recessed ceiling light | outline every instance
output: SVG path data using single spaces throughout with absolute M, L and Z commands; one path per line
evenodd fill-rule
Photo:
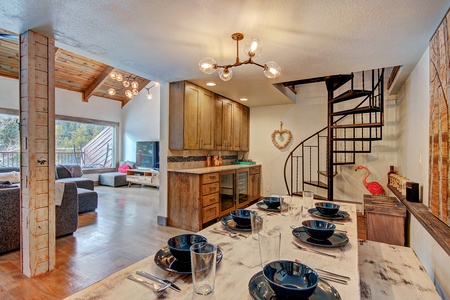
M 247 98 L 240 98 L 241 101 L 247 101 L 249 99 Z
M 216 83 L 212 82 L 209 82 L 205 84 L 208 86 L 216 86 Z

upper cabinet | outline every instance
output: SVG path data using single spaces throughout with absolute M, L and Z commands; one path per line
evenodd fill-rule
M 169 99 L 170 103 L 169 108 L 169 148 L 173 150 L 195 150 L 199 149 L 212 150 L 214 147 L 214 93 L 192 84 L 188 82 L 176 82 L 170 84 Z
M 249 108 L 231 100 L 223 97 L 186 81 L 170 83 L 169 100 L 169 149 L 174 150 L 197 150 L 201 149 L 208 150 L 249 151 Z

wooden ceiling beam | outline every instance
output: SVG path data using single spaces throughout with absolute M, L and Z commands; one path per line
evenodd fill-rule
M 107 80 L 109 75 L 114 69 L 114 68 L 110 66 L 106 66 L 104 70 L 101 73 L 86 89 L 83 93 L 82 101 L 87 103 L 89 99 L 103 83 Z

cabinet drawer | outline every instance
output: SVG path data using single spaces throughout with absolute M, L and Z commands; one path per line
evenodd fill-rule
M 218 182 L 219 180 L 219 173 L 210 173 L 208 174 L 204 174 L 203 177 L 203 184 L 206 184 L 214 182 Z
M 219 182 L 214 182 L 216 183 L 204 184 L 202 187 L 202 195 L 208 195 L 210 194 L 219 192 Z
M 203 207 L 219 202 L 219 193 L 214 193 L 209 195 L 203 196 Z
M 218 217 L 219 213 L 219 205 L 220 204 L 216 203 L 203 208 L 203 215 L 202 222 L 205 223 L 214 219 Z
M 253 167 L 249 169 L 249 174 L 251 175 L 260 173 L 260 168 L 258 167 Z

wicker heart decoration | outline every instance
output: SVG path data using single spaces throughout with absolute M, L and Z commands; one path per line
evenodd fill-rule
M 273 131 L 271 137 L 273 145 L 279 149 L 283 149 L 284 148 L 288 145 L 292 138 L 292 134 L 290 130 L 282 129 L 283 123 L 284 122 L 280 122 L 280 128 L 279 130 L 275 130 Z M 284 134 L 288 135 L 286 136 L 288 137 L 284 138 Z M 281 143 L 277 142 L 280 141 Z

